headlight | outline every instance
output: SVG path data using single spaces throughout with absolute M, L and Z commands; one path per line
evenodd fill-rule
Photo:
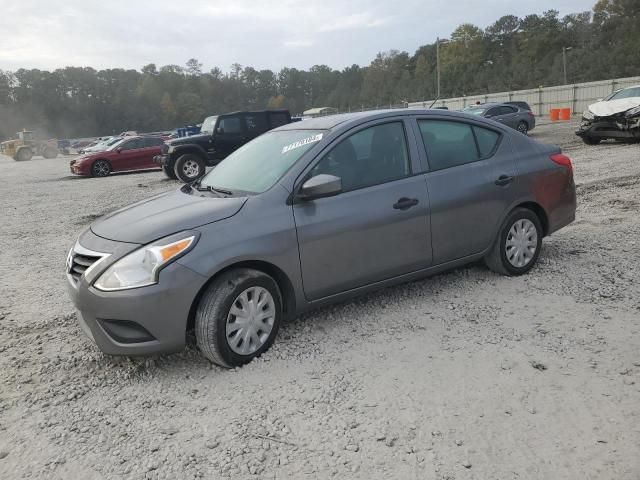
M 630 117 L 640 114 L 640 106 L 633 108 L 625 112 L 625 116 Z
M 169 154 L 173 153 L 175 150 L 175 146 L 169 146 L 167 152 Z
M 97 289 L 104 291 L 122 290 L 152 285 L 158 283 L 159 270 L 188 251 L 195 243 L 197 236 L 193 235 L 171 243 L 161 240 L 141 248 L 127 255 L 108 268 L 98 279 L 94 285 Z
M 584 119 L 590 120 L 594 119 L 594 114 L 588 109 L 584 111 L 582 116 L 583 116 Z

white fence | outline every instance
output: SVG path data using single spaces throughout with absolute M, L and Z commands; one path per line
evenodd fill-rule
M 558 86 L 509 92 L 505 92 L 445 99 L 441 99 L 433 106 L 447 107 L 451 110 L 460 110 L 479 101 L 483 103 L 492 102 L 515 101 L 526 101 L 531 107 L 533 112 L 539 116 L 547 116 L 551 108 L 571 108 L 573 114 L 580 114 L 591 104 L 617 90 L 635 85 L 640 85 L 640 77 L 630 77 L 610 80 Z M 434 102 L 432 101 L 412 102 L 408 104 L 409 108 L 427 108 Z

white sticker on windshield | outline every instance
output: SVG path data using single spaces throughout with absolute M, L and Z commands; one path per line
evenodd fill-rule
M 319 133 L 310 137 L 300 140 L 288 145 L 284 146 L 281 153 L 284 154 L 292 150 L 308 144 L 313 143 L 320 141 L 323 137 L 323 133 Z

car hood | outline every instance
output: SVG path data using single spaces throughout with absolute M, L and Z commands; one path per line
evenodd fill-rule
M 622 113 L 630 109 L 640 106 L 640 97 L 631 97 L 629 98 L 625 98 L 607 101 L 598 102 L 589 106 L 589 110 L 595 115 L 600 117 L 613 115 L 618 113 Z
M 163 237 L 185 230 L 193 229 L 203 225 L 228 218 L 238 213 L 246 201 L 248 197 L 229 197 L 225 198 L 213 197 L 208 194 L 202 195 L 185 193 L 181 190 L 164 193 L 120 209 L 108 214 L 94 222 L 91 226 L 91 230 L 98 236 L 112 240 L 131 243 L 146 244 Z
M 167 144 L 173 146 L 192 143 L 198 143 L 207 142 L 210 138 L 210 134 L 196 134 L 198 135 L 193 135 L 185 137 L 182 137 L 170 140 Z

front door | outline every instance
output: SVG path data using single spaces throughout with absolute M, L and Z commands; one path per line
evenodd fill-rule
M 342 139 L 324 155 L 303 178 L 307 179 L 319 174 L 332 174 L 342 179 L 343 192 L 332 197 L 294 204 L 293 208 L 297 231 L 305 295 L 310 300 L 315 300 L 431 266 L 431 251 L 429 227 L 429 201 L 424 178 L 420 175 L 411 175 L 418 165 L 412 166 L 403 121 L 393 121 L 364 128 Z
M 418 119 L 418 129 L 423 141 L 429 170 L 424 176 L 428 187 L 431 206 L 431 220 L 433 255 L 434 264 L 441 264 L 481 252 L 492 244 L 501 221 L 517 194 L 517 170 L 510 143 L 500 131 L 462 121 Z
M 139 168 L 141 153 L 144 148 L 144 142 L 142 138 L 132 138 L 122 143 L 117 149 L 119 152 L 112 161 L 112 166 L 115 171 L 133 170 Z

